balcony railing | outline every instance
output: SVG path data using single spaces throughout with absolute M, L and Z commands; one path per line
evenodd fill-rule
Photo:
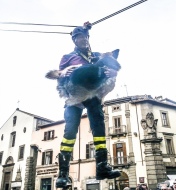
M 111 165 L 116 166 L 127 166 L 128 164 L 127 156 L 125 157 L 111 157 L 110 162 Z
M 119 135 L 120 136 L 121 135 L 122 136 L 127 134 L 126 125 L 122 125 L 120 126 L 116 127 L 118 126 L 109 127 L 108 135 L 109 134 L 111 136 L 115 136 Z

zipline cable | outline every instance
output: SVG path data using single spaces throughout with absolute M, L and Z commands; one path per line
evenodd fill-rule
M 107 16 L 92 23 L 91 24 L 92 26 L 99 23 L 116 15 L 121 13 L 138 5 L 147 1 L 149 0 L 141 0 L 122 9 Z M 68 25 L 61 25 L 45 24 L 30 23 L 26 23 L 10 22 L 0 22 L 0 24 L 7 24 L 24 25 L 30 25 L 47 26 L 54 26 L 71 27 L 76 27 L 78 26 Z M 34 31 L 20 30 L 0 29 L 0 31 L 5 31 L 22 32 L 26 32 L 41 33 L 45 33 L 62 34 L 71 34 L 71 31 L 70 33 L 66 32 L 52 32 L 54 31 L 49 32 L 45 31 Z
M 70 34 L 72 33 L 64 32 L 59 32 L 47 31 L 49 32 L 45 31 L 33 31 L 19 30 L 12 30 L 4 29 L 0 29 L 0 31 L 9 31 L 18 32 L 22 32 L 31 33 L 29 32 L 34 33 L 46 33 L 59 34 Z
M 90 23 L 93 25 L 97 24 L 109 18 L 114 16 L 127 10 L 133 8 L 133 7 L 138 5 L 148 0 L 142 0 L 140 1 L 139 1 L 131 5 L 129 5 L 129 6 L 122 9 L 116 12 L 105 17 L 101 19 L 96 21 L 97 22 Z
M 44 24 L 38 23 L 40 24 L 36 23 L 27 23 L 13 22 L 0 22 L 0 24 L 5 24 L 10 25 L 8 24 L 15 25 L 29 25 L 30 27 L 30 25 L 34 26 L 32 25 L 37 26 L 53 26 L 51 27 L 55 26 L 54 27 L 58 26 L 65 27 L 76 27 L 78 26 L 70 25 L 64 25 L 50 24 Z

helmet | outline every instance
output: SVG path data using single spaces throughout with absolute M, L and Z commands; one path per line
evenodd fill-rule
M 82 26 L 79 26 L 77 27 L 71 32 L 72 40 L 74 40 L 76 36 L 76 35 L 80 34 L 84 34 L 84 35 L 89 37 L 89 33 L 87 28 Z

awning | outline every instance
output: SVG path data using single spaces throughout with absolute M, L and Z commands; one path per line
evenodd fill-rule
M 170 179 L 168 180 L 172 180 L 175 181 L 176 179 L 176 175 L 168 175 L 166 176 Z

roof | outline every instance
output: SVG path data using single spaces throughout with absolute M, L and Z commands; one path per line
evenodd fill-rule
M 34 117 L 35 118 L 44 120 L 50 122 L 55 122 L 55 121 L 42 117 L 28 112 L 23 111 L 18 108 L 16 110 L 26 114 Z
M 61 120 L 51 123 L 42 125 L 37 128 L 40 129 L 50 127 L 55 125 L 59 125 L 60 124 L 65 123 L 65 120 Z M 86 118 L 87 116 L 86 112 L 85 114 L 83 114 L 81 118 Z
M 22 113 L 29 115 L 37 119 L 40 119 L 51 123 L 52 122 L 56 122 L 54 121 L 43 117 L 33 114 L 32 114 L 28 112 L 23 111 L 18 108 L 16 108 L 16 109 L 12 115 L 17 111 L 21 112 Z M 8 120 L 11 116 L 10 116 L 0 128 L 3 127 Z
M 129 96 L 115 99 L 106 101 L 104 102 L 104 106 L 107 106 L 117 104 L 129 102 L 132 104 L 136 104 L 141 103 L 150 102 L 148 103 L 159 105 L 172 107 L 176 108 L 176 102 L 167 98 L 163 99 L 162 96 L 157 97 L 153 98 L 152 97 L 151 95 L 137 95 L 135 96 Z

